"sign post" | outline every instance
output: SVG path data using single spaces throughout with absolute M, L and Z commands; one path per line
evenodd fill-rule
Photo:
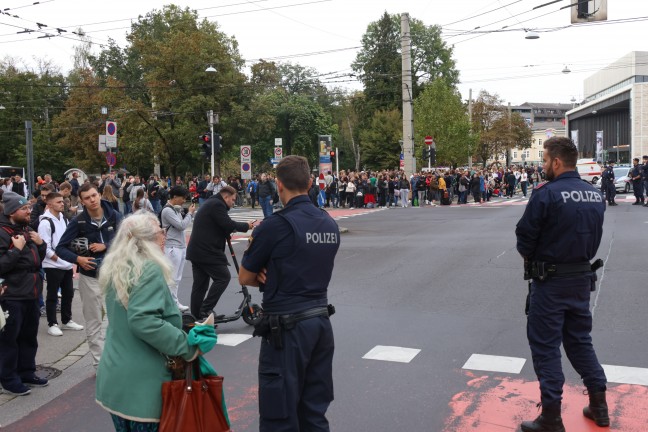
M 105 142 L 107 148 L 117 148 L 117 123 L 113 121 L 106 121 L 106 129 Z
M 241 180 L 249 180 L 252 178 L 251 173 L 251 146 L 247 145 L 243 145 L 240 147 L 241 163 Z
M 432 150 L 434 147 L 434 140 L 432 136 L 428 135 L 427 135 L 424 140 L 425 144 L 429 147 L 428 156 L 428 168 L 431 172 L 431 169 Z

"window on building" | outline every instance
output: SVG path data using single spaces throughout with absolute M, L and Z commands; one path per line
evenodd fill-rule
M 513 154 L 513 159 L 517 159 L 517 151 L 514 151 Z
M 537 153 L 539 154 L 539 159 L 541 159 L 542 161 L 543 157 L 543 150 L 541 150 Z
M 544 140 L 540 139 L 538 140 L 538 144 L 541 148 L 542 147 L 543 141 Z

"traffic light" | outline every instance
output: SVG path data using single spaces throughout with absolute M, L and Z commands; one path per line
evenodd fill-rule
M 205 133 L 201 135 L 200 134 L 199 138 L 201 141 L 201 154 L 203 157 L 208 159 L 211 158 L 212 147 L 211 138 L 211 134 L 209 133 Z
M 424 160 L 430 159 L 429 158 L 430 155 L 429 150 L 429 146 L 426 145 L 423 149 L 423 151 L 422 156 Z
M 215 154 L 219 154 L 221 152 L 223 144 L 223 140 L 221 135 L 219 134 L 215 134 L 214 137 L 214 144 Z
M 429 152 L 430 156 L 430 164 L 432 165 L 436 165 L 436 149 L 434 148 L 430 148 Z
M 331 150 L 330 153 L 329 152 L 331 162 L 334 162 L 336 156 L 336 152 L 333 150 Z

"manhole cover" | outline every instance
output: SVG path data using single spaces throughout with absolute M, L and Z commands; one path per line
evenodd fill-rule
M 36 368 L 36 375 L 41 378 L 47 379 L 49 380 L 54 379 L 61 375 L 62 371 L 52 367 L 47 366 L 37 365 Z

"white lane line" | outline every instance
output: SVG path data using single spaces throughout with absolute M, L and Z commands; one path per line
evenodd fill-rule
M 218 334 L 217 339 L 217 344 L 227 346 L 236 346 L 246 341 L 247 340 L 252 338 L 252 335 L 246 334 Z
M 373 348 L 362 357 L 363 359 L 387 361 L 405 363 L 411 362 L 414 358 L 422 350 L 418 349 L 407 348 L 392 346 L 382 346 L 378 345 Z
M 487 355 L 477 354 L 472 354 L 468 361 L 463 365 L 463 369 L 479 370 L 484 371 L 510 373 L 519 374 L 523 367 L 527 359 L 521 358 Z
M 645 368 L 629 367 L 610 365 L 601 365 L 604 369 L 608 382 L 624 384 L 632 384 L 648 386 L 648 369 Z

